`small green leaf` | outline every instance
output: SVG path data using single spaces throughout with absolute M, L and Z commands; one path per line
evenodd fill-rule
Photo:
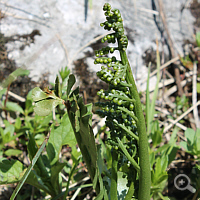
M 70 73 L 70 71 L 67 66 L 63 69 L 63 67 L 59 72 L 60 76 L 61 76 L 63 82 L 69 75 Z
M 17 156 L 22 154 L 22 151 L 17 149 L 9 149 L 5 151 L 4 154 L 8 156 Z
M 50 114 L 55 107 L 59 104 L 62 104 L 63 102 L 63 100 L 61 99 L 56 99 L 58 100 L 52 99 L 48 100 L 46 100 L 40 101 L 36 103 L 35 104 L 34 111 L 37 115 L 41 116 L 45 116 Z
M 15 123 L 15 127 L 18 131 L 21 127 L 21 121 L 19 117 L 17 117 Z
M 69 75 L 67 90 L 67 96 L 71 95 L 70 94 L 70 92 L 72 88 L 76 81 L 75 76 L 72 74 Z
M 9 85 L 19 76 L 29 75 L 30 71 L 29 70 L 21 69 L 23 68 L 19 68 L 17 69 L 8 76 L 9 77 L 5 79 L 2 84 L 1 84 L 3 88 L 5 88 Z
M 22 177 L 24 172 L 24 168 L 22 163 L 17 160 L 12 160 L 2 159 L 0 162 L 0 184 L 6 184 L 15 183 L 19 181 Z
M 55 83 L 55 95 L 59 97 L 61 96 L 61 92 L 60 87 L 59 77 L 57 75 Z
M 50 114 L 55 107 L 59 104 L 63 104 L 64 102 L 64 100 L 56 96 L 53 91 L 47 91 L 47 93 L 43 92 L 39 87 L 37 87 L 32 90 L 32 98 L 34 102 L 35 100 L 35 105 L 34 110 L 37 115 L 41 116 L 45 116 Z
M 22 114 L 24 114 L 24 112 L 22 108 L 21 109 L 21 105 L 20 107 L 17 103 L 12 102 L 8 102 L 6 103 L 6 107 L 9 111 L 20 112 Z
M 38 101 L 43 100 L 47 98 L 48 98 L 47 94 L 44 92 L 38 87 L 37 87 L 33 89 L 32 92 L 32 97 L 33 101 Z

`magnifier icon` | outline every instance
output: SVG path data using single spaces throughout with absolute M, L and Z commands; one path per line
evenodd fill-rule
M 191 182 L 189 177 L 187 175 L 183 174 L 180 174 L 176 176 L 174 180 L 174 184 L 176 188 L 177 189 L 182 191 L 187 189 L 188 190 L 192 193 L 195 193 L 196 191 L 196 189 L 190 185 L 190 181 Z

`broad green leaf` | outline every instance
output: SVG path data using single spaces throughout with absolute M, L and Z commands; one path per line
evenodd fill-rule
M 5 88 L 9 85 L 19 76 L 29 75 L 30 71 L 29 70 L 21 69 L 23 68 L 19 68 L 17 69 L 8 76 L 9 77 L 5 79 L 1 85 L 4 89 Z
M 35 104 L 34 111 L 37 115 L 41 116 L 45 116 L 50 114 L 55 107 L 59 104 L 62 104 L 63 102 L 63 100 L 61 99 L 56 99 L 58 100 L 52 99 L 48 100 L 43 100 L 36 103 Z
M 45 116 L 51 113 L 54 108 L 59 104 L 63 104 L 64 102 L 65 101 L 55 95 L 53 91 L 48 91 L 47 89 L 47 93 L 43 92 L 39 87 L 37 87 L 32 90 L 32 98 L 34 102 L 35 100 L 35 105 L 34 110 L 37 115 L 41 116 Z
M 20 107 L 22 106 L 20 106 L 16 103 L 12 102 L 7 102 L 6 105 L 7 110 L 17 112 L 21 112 L 19 113 L 24 114 L 24 110 Z
M 155 180 L 154 178 L 154 185 L 156 180 L 157 181 L 159 177 L 162 172 L 161 169 L 162 169 L 161 166 L 161 160 L 159 156 L 156 160 L 156 162 L 154 172 L 155 172 L 154 176 Z
M 66 112 L 62 118 L 60 126 L 56 127 L 57 126 L 52 125 L 52 129 L 50 135 L 46 150 L 51 163 L 51 165 L 52 165 L 58 161 L 60 152 L 62 147 L 62 146 L 67 144 L 72 147 L 72 146 L 76 145 L 76 141 L 72 127 L 67 113 Z
M 19 181 L 22 177 L 24 173 L 24 167 L 22 163 L 17 160 L 13 160 L 2 159 L 0 162 L 0 184 L 6 184 L 15 183 Z
M 58 193 L 60 193 L 62 188 L 61 181 L 59 181 L 59 174 L 63 168 L 66 164 L 67 163 L 61 163 L 57 162 L 56 164 L 51 167 L 51 181 L 52 185 L 57 192 Z M 60 180 L 62 180 L 61 178 Z
M 72 88 L 76 81 L 75 76 L 72 74 L 69 75 L 67 90 L 67 96 L 71 95 L 70 94 L 70 92 Z
M 22 151 L 18 149 L 9 149 L 5 151 L 4 154 L 8 156 L 17 156 L 22 154 Z
M 33 101 L 38 101 L 43 100 L 49 97 L 48 96 L 48 95 L 38 87 L 37 87 L 33 89 L 32 92 L 32 97 Z
M 185 132 L 185 137 L 187 138 L 187 142 L 189 145 L 193 145 L 195 136 L 195 131 L 193 129 L 189 128 L 187 128 Z
M 45 186 L 41 180 L 39 181 L 36 175 L 34 170 L 32 170 L 27 178 L 25 182 L 26 183 L 35 187 L 42 190 L 47 193 L 50 193 L 49 189 Z
M 187 143 L 185 141 L 181 141 L 180 144 L 181 147 L 188 152 L 190 152 L 190 148 L 189 150 Z
M 77 96 L 77 99 L 75 94 L 73 91 L 73 95 L 74 99 L 71 99 L 73 97 L 70 97 L 71 101 L 72 101 L 72 105 L 70 109 L 68 111 L 70 120 L 73 127 L 74 132 L 76 136 L 77 141 L 82 154 L 85 162 L 86 162 L 91 179 L 93 180 L 96 172 L 97 162 L 97 153 L 95 141 L 94 134 L 91 127 L 89 122 L 90 118 L 85 118 L 88 120 L 85 120 L 84 116 L 88 111 L 89 108 L 83 104 L 83 99 Z M 75 127 L 77 126 L 77 123 L 79 127 Z M 79 116 L 80 113 L 80 118 Z

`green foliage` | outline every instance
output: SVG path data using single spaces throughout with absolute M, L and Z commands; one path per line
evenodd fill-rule
M 151 148 L 150 158 L 151 168 L 151 195 L 153 199 L 160 199 L 161 194 L 164 189 L 166 186 L 166 185 L 168 178 L 167 168 L 174 159 L 175 159 L 176 153 L 179 148 L 176 144 L 177 136 L 176 136 L 178 129 L 175 129 L 172 134 L 171 137 L 170 141 L 162 146 L 161 146 L 155 150 L 154 148 Z M 161 198 L 164 199 L 164 198 L 165 197 Z M 159 132 L 159 127 L 158 130 Z
M 6 184 L 15 183 L 19 181 L 22 177 L 24 172 L 24 167 L 22 163 L 17 160 L 8 160 L 4 158 L 0 160 L 0 184 Z
M 29 73 L 29 70 L 21 69 L 23 68 L 19 68 L 17 69 L 8 76 L 9 77 L 5 79 L 0 85 L 0 89 L 8 87 L 14 80 L 17 80 L 15 79 L 19 76 L 29 75 L 30 71 Z
M 47 89 L 44 93 L 41 89 L 37 87 L 33 89 L 32 94 L 32 98 L 35 103 L 34 111 L 37 115 L 41 116 L 45 116 L 51 113 L 55 107 L 59 104 L 63 104 L 65 102 L 57 96 L 55 95 L 54 91 L 50 91 Z
M 5 144 L 10 143 L 11 147 L 13 145 L 11 144 L 13 141 L 14 140 L 23 134 L 24 133 L 20 132 L 17 134 L 15 134 L 15 126 L 9 123 L 8 121 L 4 120 L 5 128 L 6 129 L 4 129 L 0 127 L 0 146 L 1 150 L 3 148 L 5 148 Z
M 199 93 L 200 95 L 200 83 L 197 83 L 197 87 L 196 85 L 197 89 L 197 93 Z
M 100 109 L 96 112 L 102 117 L 106 117 L 106 123 L 104 129 L 107 136 L 105 143 L 98 137 L 99 143 L 96 147 L 92 126 L 92 104 L 85 105 L 82 98 L 79 94 L 79 88 L 74 88 L 76 80 L 74 76 L 67 67 L 60 70 L 52 90 L 46 89 L 42 90 L 38 87 L 34 88 L 27 96 L 24 107 L 12 102 L 1 101 L 0 109 L 9 113 L 16 113 L 15 123 L 11 124 L 4 119 L 4 128 L 0 127 L 0 155 L 6 156 L 0 160 L 0 184 L 19 183 L 12 195 L 11 200 L 16 197 L 24 183 L 29 184 L 50 195 L 52 199 L 66 199 L 68 192 L 74 189 L 94 186 L 97 195 L 96 200 L 119 200 L 128 200 L 132 199 L 147 200 L 151 198 L 155 200 L 168 199 L 161 194 L 165 188 L 168 177 L 167 168 L 174 159 L 179 148 L 176 144 L 178 129 L 174 129 L 169 142 L 164 144 L 163 137 L 163 128 L 160 128 L 159 120 L 154 120 L 155 104 L 158 92 L 158 85 L 160 78 L 160 57 L 157 51 L 157 82 L 152 101 L 150 103 L 149 84 L 149 74 L 147 83 L 146 98 L 146 125 L 143 114 L 140 99 L 126 54 L 128 40 L 124 33 L 123 21 L 119 10 L 111 8 L 110 4 L 106 3 L 103 8 L 107 20 L 99 25 L 106 30 L 114 32 L 102 38 L 102 42 L 117 43 L 116 47 L 105 47 L 95 52 L 96 56 L 94 63 L 103 65 L 97 75 L 100 79 L 109 85 L 108 90 L 101 90 L 97 92 L 100 101 L 96 104 Z M 180 142 L 180 146 L 187 152 L 199 159 L 200 151 L 200 129 L 194 130 L 188 128 L 185 132 L 186 141 Z M 71 182 L 80 180 L 83 174 L 78 172 L 77 167 L 82 158 L 86 164 L 93 183 L 69 188 Z M 9 76 L 0 86 L 0 98 L 5 95 L 8 87 L 19 76 L 29 74 L 27 70 L 18 69 Z M 184 96 L 176 99 L 177 110 L 173 113 L 178 115 L 188 109 L 188 99 Z M 71 155 L 73 162 L 72 166 L 60 156 L 63 145 L 69 145 L 72 151 Z M 28 156 L 31 162 L 28 167 L 23 162 L 22 150 L 18 150 L 18 143 L 27 146 Z M 192 173 L 196 189 L 200 188 L 199 176 L 200 166 L 196 165 Z M 68 181 L 64 183 L 61 176 L 62 171 L 68 174 Z M 108 58 L 108 54 L 119 52 L 120 56 L 119 61 L 113 56 Z M 181 60 L 184 65 L 190 64 L 189 56 Z M 196 37 L 197 45 L 200 46 L 200 36 L 197 32 Z M 13 156 L 19 156 L 19 160 L 5 159 Z M 81 152 L 77 151 L 76 146 L 77 142 Z M 147 136 L 151 143 L 149 148 Z M 66 191 L 62 192 L 63 187 Z
M 74 161 L 78 161 L 78 157 L 80 154 L 76 149 L 76 140 L 67 113 L 62 116 L 56 114 L 57 121 L 52 123 L 52 115 L 49 115 L 58 104 L 62 104 L 66 101 L 55 95 L 60 93 L 60 96 L 65 96 L 66 91 L 70 94 L 75 80 L 73 76 L 68 88 L 64 92 L 63 88 L 66 88 L 66 84 L 69 78 L 69 70 L 66 68 L 61 70 L 60 74 L 62 78 L 62 82 L 60 85 L 58 77 L 55 84 L 55 92 L 47 89 L 43 92 L 40 88 L 34 88 L 27 96 L 24 110 L 17 104 L 13 102 L 8 102 L 5 108 L 1 107 L 8 112 L 14 112 L 19 113 L 20 117 L 17 117 L 14 124 L 10 124 L 8 121 L 4 120 L 5 128 L 0 128 L 0 145 L 4 155 L 6 156 L 21 155 L 22 151 L 14 148 L 17 144 L 16 137 L 20 143 L 27 145 L 28 149 L 28 153 L 31 163 L 28 168 L 20 161 L 12 160 L 10 161 L 5 158 L 2 159 L 0 173 L 2 183 L 10 183 L 19 182 L 19 183 L 12 196 L 13 200 L 24 183 L 27 183 L 49 194 L 53 197 L 61 193 L 63 185 L 60 173 L 67 163 L 65 162 L 60 163 L 59 156 L 63 145 L 68 145 L 72 147 L 72 153 Z M 19 136 L 26 135 L 28 132 L 29 140 L 28 145 L 26 141 Z M 51 132 L 48 143 L 45 137 L 51 128 Z M 46 144 L 47 155 L 42 155 L 42 151 Z M 8 144 L 10 148 L 8 150 L 5 144 Z M 33 99 L 35 101 L 35 105 L 33 108 Z M 32 117 L 34 110 L 36 115 Z M 2 95 L 5 94 L 3 89 Z M 39 149 L 38 145 L 42 145 Z
M 198 47 L 200 47 L 200 32 L 197 32 L 196 35 L 196 42 Z
M 200 155 L 200 129 L 197 128 L 196 132 L 192 129 L 191 128 L 187 128 L 185 132 L 185 136 L 187 140 L 188 141 L 184 141 L 180 142 L 180 146 L 184 148 L 184 150 L 192 155 L 196 155 L 199 159 Z
M 101 109 L 96 112 L 102 117 L 106 117 L 106 125 L 109 129 L 109 134 L 110 136 L 106 142 L 111 146 L 112 158 L 111 174 L 109 178 L 111 182 L 108 195 L 114 200 L 119 198 L 124 199 L 130 199 L 134 195 L 138 195 L 140 199 L 149 199 L 150 187 L 150 174 L 147 141 L 144 118 L 141 107 L 139 95 L 132 75 L 130 66 L 125 52 L 128 44 L 128 40 L 124 33 L 123 22 L 119 9 L 111 9 L 110 4 L 106 3 L 102 9 L 105 11 L 106 21 L 100 24 L 106 30 L 113 30 L 114 32 L 102 38 L 102 42 L 114 43 L 117 42 L 118 46 L 116 47 L 105 47 L 95 52 L 97 57 L 94 62 L 96 64 L 104 64 L 101 67 L 101 71 L 97 72 L 97 75 L 100 79 L 109 84 L 109 88 L 106 92 L 102 89 L 96 94 L 103 100 L 95 104 Z M 123 180 L 117 177 L 120 169 L 125 182 L 127 182 L 128 190 L 124 185 L 123 196 L 118 191 L 117 185 Z M 121 60 L 117 60 L 114 56 L 110 58 L 105 55 L 116 51 L 119 51 Z M 138 180 L 140 184 L 139 193 L 134 187 L 138 184 Z
M 67 144 L 71 147 L 72 147 L 76 145 L 76 141 L 70 121 L 67 113 L 65 114 L 64 114 L 61 120 L 60 126 L 52 125 L 51 129 L 51 133 L 48 142 L 47 147 L 46 149 L 49 160 L 52 166 L 54 164 L 59 161 L 59 156 L 62 146 Z
M 189 99 L 184 95 L 180 97 L 178 95 L 176 98 L 176 114 L 180 115 L 181 114 L 183 113 L 181 112 L 186 112 L 188 110 L 189 106 L 188 101 Z

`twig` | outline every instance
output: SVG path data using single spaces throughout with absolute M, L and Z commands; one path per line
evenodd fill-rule
M 193 64 L 193 85 L 192 89 L 193 87 L 192 94 L 192 101 L 193 105 L 196 104 L 197 100 L 197 86 L 196 88 L 197 80 L 197 65 L 195 61 Z M 196 128 L 200 128 L 200 126 L 198 114 L 198 108 L 196 107 L 193 111 L 194 118 L 196 126 Z
M 14 9 L 25 13 L 29 15 L 31 15 L 39 19 L 44 20 L 45 20 L 45 19 L 38 16 L 27 11 L 20 8 L 18 8 L 14 6 L 8 4 L 4 2 L 0 2 L 0 3 L 5 5 L 6 7 Z
M 175 53 L 172 40 L 169 32 L 167 24 L 165 15 L 164 13 L 163 4 L 162 0 L 158 0 L 160 11 L 160 16 L 161 16 L 165 31 L 166 31 L 168 42 L 171 54 L 174 59 L 175 57 Z M 175 74 L 176 82 L 178 89 L 179 95 L 182 96 L 184 94 L 182 86 L 181 87 L 181 82 L 179 69 L 176 65 L 174 70 Z
M 156 15 L 159 15 L 159 12 L 157 11 L 144 8 L 137 8 L 137 10 L 138 10 L 149 13 Z
M 67 49 L 61 38 L 59 34 L 56 34 L 56 36 L 60 42 L 65 52 L 65 53 L 67 60 L 68 65 L 69 63 L 69 57 Z
M 18 95 L 10 91 L 8 91 L 8 94 L 18 100 L 22 102 L 25 102 L 27 100 L 25 98 L 21 97 Z M 0 85 L 0 90 L 2 90 L 3 89 Z
M 187 127 L 177 122 L 176 125 L 177 126 L 183 130 L 185 131 L 187 128 Z M 172 123 L 174 123 L 174 120 L 173 120 L 169 118 L 168 121 Z
M 6 17 L 6 15 L 9 16 L 14 17 L 14 18 L 22 20 L 26 20 L 34 22 L 40 24 L 49 28 L 52 28 L 50 26 L 46 24 L 33 19 L 26 18 L 24 17 L 18 16 L 14 14 L 2 11 L 1 11 Z
M 80 187 L 79 187 L 74 194 L 71 199 L 71 200 L 75 200 L 75 199 L 78 195 L 82 188 Z M 84 181 L 80 184 L 82 185 L 86 182 Z
M 177 91 L 177 85 L 175 85 L 169 89 L 165 94 L 165 96 L 169 96 L 175 92 Z M 189 79 L 181 81 L 181 86 L 185 86 L 186 84 L 187 83 L 192 81 L 190 78 Z
M 167 67 L 171 64 L 179 60 L 180 59 L 179 56 L 176 57 L 170 60 L 161 66 L 160 69 L 161 70 Z M 157 74 L 157 69 L 155 70 L 151 73 L 150 72 L 150 77 L 151 77 L 156 74 Z M 141 84 L 146 82 L 147 81 L 147 77 L 145 80 L 144 78 L 144 82 L 143 80 Z
M 199 100 L 196 104 L 191 107 L 184 113 L 175 120 L 174 121 L 174 122 L 166 127 L 165 126 L 164 133 L 166 132 L 174 125 L 180 120 L 186 116 L 188 114 L 195 108 L 200 105 L 200 101 Z

